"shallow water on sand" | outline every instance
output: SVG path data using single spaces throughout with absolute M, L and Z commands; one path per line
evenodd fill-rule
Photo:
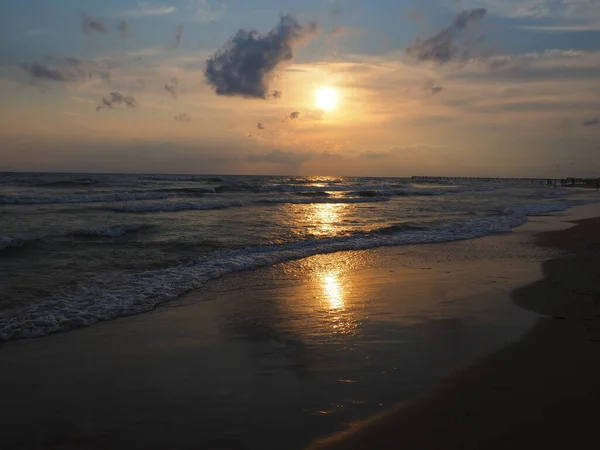
M 0 394 L 6 405 L 0 418 L 5 425 L 0 440 L 21 449 L 56 441 L 79 448 L 180 448 L 288 450 L 300 449 L 316 438 L 338 431 L 349 423 L 375 414 L 430 388 L 437 380 L 459 367 L 521 336 L 537 316 L 514 307 L 509 299 L 510 289 L 540 277 L 540 263 L 547 255 L 527 244 L 525 236 L 516 234 L 444 244 L 413 246 L 319 255 L 244 274 L 224 276 L 148 314 L 130 317 L 40 339 L 7 343 L 1 350 L 5 369 L 0 374 Z

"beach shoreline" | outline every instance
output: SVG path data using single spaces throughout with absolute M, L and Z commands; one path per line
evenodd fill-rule
M 36 339 L 7 342 L 0 349 L 4 369 L 0 374 L 0 394 L 7 405 L 0 417 L 6 426 L 0 436 L 6 448 L 166 448 L 263 449 L 302 448 L 315 438 L 343 429 L 343 424 L 374 415 L 431 390 L 443 378 L 517 340 L 535 322 L 537 315 L 510 304 L 509 292 L 542 278 L 540 264 L 557 252 L 550 248 L 530 245 L 535 231 L 570 227 L 562 220 L 600 214 L 592 205 L 545 217 L 532 217 L 528 223 L 509 234 L 441 244 L 394 247 L 365 251 L 320 255 L 251 272 L 225 276 L 148 314 L 121 318 L 80 329 Z
M 534 237 L 538 246 L 560 250 L 560 254 L 543 263 L 543 279 L 516 289 L 511 295 L 516 305 L 542 315 L 534 327 L 523 338 L 442 381 L 436 389 L 421 397 L 365 422 L 357 424 L 345 432 L 311 445 L 309 450 L 389 449 L 401 441 L 404 448 L 417 449 L 442 448 L 449 449 L 483 448 L 494 449 L 506 448 L 517 449 L 565 446 L 581 448 L 595 439 L 595 418 L 600 395 L 600 289 L 596 271 L 600 264 L 600 218 L 588 211 L 582 220 L 569 219 L 573 226 L 539 233 Z

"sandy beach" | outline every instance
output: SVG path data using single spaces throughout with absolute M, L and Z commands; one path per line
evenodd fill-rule
M 589 218 L 573 222 L 576 226 L 563 230 L 549 231 L 536 235 L 536 241 L 540 246 L 560 249 L 564 253 L 551 259 L 543 264 L 544 279 L 513 291 L 512 297 L 517 305 L 543 315 L 533 329 L 519 341 L 486 358 L 481 362 L 444 380 L 437 389 L 417 400 L 398 406 L 396 410 L 355 426 L 345 433 L 314 445 L 311 449 L 392 449 L 401 442 L 404 448 L 418 449 L 441 448 L 521 448 L 560 447 L 582 448 L 595 440 L 597 409 L 600 393 L 600 301 L 598 279 L 600 235 L 600 218 Z
M 594 406 L 600 369 L 596 327 L 596 280 L 590 267 L 598 262 L 592 246 L 598 246 L 597 220 L 587 221 L 567 230 L 565 221 L 600 215 L 597 206 L 578 207 L 565 214 L 536 217 L 513 233 L 445 244 L 396 247 L 373 250 L 319 255 L 261 270 L 225 276 L 150 313 L 104 322 L 90 327 L 36 339 L 7 342 L 0 347 L 0 395 L 3 400 L 0 435 L 3 449 L 49 448 L 82 449 L 116 448 L 299 449 L 322 437 L 335 436 L 310 448 L 411 448 L 523 448 L 542 441 L 575 443 L 594 419 L 585 408 Z M 354 422 L 348 433 L 337 434 Z M 556 230 L 538 236 L 539 230 Z

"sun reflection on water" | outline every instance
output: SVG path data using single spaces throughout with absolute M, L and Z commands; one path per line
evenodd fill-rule
M 355 309 L 347 302 L 351 301 L 347 280 L 342 270 L 335 269 L 325 271 L 320 274 L 318 279 L 322 292 L 321 300 L 323 308 L 321 317 L 325 326 L 323 329 L 325 335 L 330 339 L 335 336 L 348 335 L 353 335 L 358 331 L 359 323 Z
M 316 234 L 323 235 L 330 235 L 335 234 L 336 226 L 339 226 L 343 212 L 347 205 L 345 204 L 325 203 L 323 204 L 314 204 L 312 211 L 309 211 L 307 219 L 316 227 Z
M 339 279 L 339 273 L 335 272 L 329 272 L 322 275 L 322 284 L 325 297 L 331 310 L 343 310 L 345 305 L 344 300 L 344 291 Z

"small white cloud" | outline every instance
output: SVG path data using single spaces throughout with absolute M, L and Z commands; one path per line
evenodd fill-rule
M 174 6 L 151 2 L 138 2 L 137 7 L 134 9 L 123 11 L 122 14 L 126 16 L 136 17 L 168 15 L 173 13 L 177 10 Z
M 595 0 L 463 0 L 463 7 L 484 7 L 488 9 L 491 15 L 495 15 L 514 18 L 564 18 L 574 20 L 588 20 L 591 18 L 597 18 L 600 11 L 600 3 Z
M 29 37 L 33 37 L 48 34 L 50 31 L 48 29 L 42 28 L 34 28 L 36 29 L 31 29 L 25 32 L 25 35 Z
M 226 4 L 221 0 L 190 0 L 190 7 L 193 11 L 192 20 L 203 23 L 206 22 L 215 22 L 222 18 L 226 11 Z
M 578 32 L 600 31 L 600 22 L 595 23 L 584 24 L 564 25 L 537 25 L 519 26 L 518 28 L 525 30 L 532 31 L 536 31 L 550 33 Z

